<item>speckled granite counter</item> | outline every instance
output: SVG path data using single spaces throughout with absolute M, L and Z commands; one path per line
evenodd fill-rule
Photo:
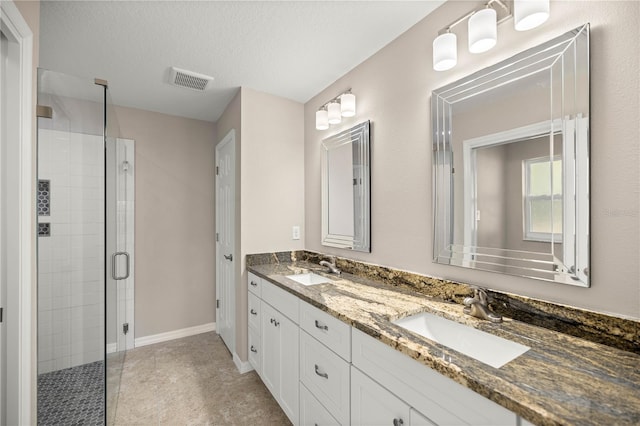
M 407 288 L 392 287 L 378 281 L 349 274 L 338 276 L 325 274 L 318 265 L 301 261 L 248 266 L 249 270 L 324 311 L 432 368 L 536 424 L 545 425 L 640 425 L 640 355 L 505 318 L 504 323 L 494 324 L 463 315 L 461 305 L 437 300 Z M 394 325 L 390 321 L 420 312 L 431 312 L 530 347 L 529 351 L 500 368 L 496 369 Z M 331 283 L 308 286 L 301 285 L 285 276 L 310 271 L 330 277 Z

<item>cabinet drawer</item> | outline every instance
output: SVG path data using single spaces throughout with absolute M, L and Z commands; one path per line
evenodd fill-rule
M 261 296 L 262 300 L 268 303 L 278 311 L 285 315 L 295 323 L 299 324 L 299 313 L 298 308 L 299 298 L 271 283 L 266 280 L 262 280 L 261 285 L 262 283 Z
M 320 403 L 302 383 L 300 385 L 300 426 L 312 426 L 341 425 Z
M 410 419 L 410 407 L 405 403 L 379 384 L 357 369 L 351 366 L 351 377 L 352 381 L 351 396 L 351 424 L 355 426 L 394 425 L 402 425 L 411 426 Z
M 261 297 L 262 279 L 250 272 L 248 274 L 248 290 L 259 297 Z
M 352 329 L 352 353 L 353 365 L 362 371 L 437 424 L 448 425 L 508 425 L 512 426 L 516 424 L 516 415 L 505 408 L 442 375 L 411 358 L 358 330 Z
M 249 327 L 259 332 L 260 328 L 261 308 L 261 302 L 259 298 L 254 294 L 250 292 L 248 295 L 248 323 Z
M 301 328 L 347 361 L 351 361 L 351 327 L 332 316 L 309 304 L 301 301 L 300 304 L 300 324 Z
M 261 339 L 258 331 L 250 328 L 249 331 L 249 361 L 257 373 L 262 377 L 262 366 Z
M 349 404 L 349 388 L 350 384 L 349 369 L 349 364 L 311 336 L 302 330 L 300 336 L 300 380 L 332 415 L 342 424 L 348 424 L 350 415 Z
M 428 419 L 423 415 L 412 408 L 411 410 L 410 408 L 410 425 L 413 426 L 437 426 Z

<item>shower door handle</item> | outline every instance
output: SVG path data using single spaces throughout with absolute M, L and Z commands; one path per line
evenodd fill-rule
M 112 278 L 115 280 L 120 280 L 127 279 L 130 274 L 130 256 L 128 252 L 117 252 L 112 255 Z M 124 254 L 126 261 L 126 274 L 122 277 L 117 276 L 117 257 Z

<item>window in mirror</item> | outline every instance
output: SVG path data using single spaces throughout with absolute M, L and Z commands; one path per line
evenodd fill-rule
M 551 162 L 548 157 L 528 159 L 523 161 L 523 168 L 525 185 L 523 194 L 524 202 L 523 214 L 525 222 L 524 227 L 524 239 L 532 241 L 553 242 L 562 242 L 562 158 L 556 155 Z
M 432 103 L 434 208 L 433 259 L 439 263 L 581 286 L 589 287 L 589 25 L 585 24 L 545 43 L 432 92 Z
M 370 122 L 366 121 L 342 132 L 324 139 L 322 143 L 322 245 L 360 251 L 370 252 L 370 169 L 369 138 Z

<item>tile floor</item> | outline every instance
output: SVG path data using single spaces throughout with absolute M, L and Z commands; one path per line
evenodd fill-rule
M 100 361 L 38 375 L 38 424 L 42 426 L 51 425 L 104 425 L 104 375 L 103 362 Z
M 211 332 L 163 343 L 143 347 L 128 351 L 123 365 L 114 421 L 115 425 L 289 425 L 289 421 L 260 379 L 254 371 L 241 375 L 237 370 L 228 351 L 217 334 Z

